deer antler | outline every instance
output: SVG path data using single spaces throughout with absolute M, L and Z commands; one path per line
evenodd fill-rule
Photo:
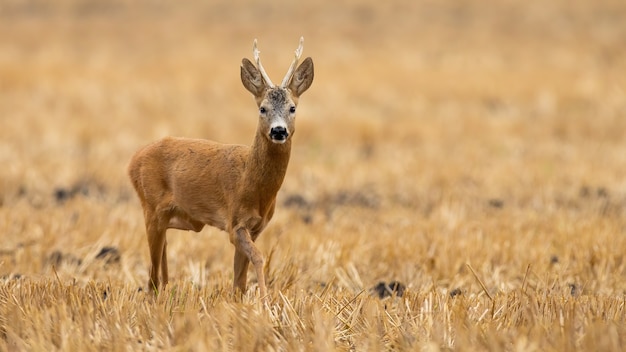
M 257 41 L 255 38 L 253 45 L 253 56 L 256 62 L 258 68 L 266 84 L 271 88 L 272 88 L 276 85 L 274 85 L 261 64 L 259 56 L 260 52 L 257 47 Z
M 286 87 L 286 86 L 289 82 L 291 79 L 298 62 L 302 53 L 303 49 L 303 37 L 301 37 L 299 42 L 299 46 L 295 51 L 295 56 L 293 61 L 283 80 L 281 84 L 281 87 Z

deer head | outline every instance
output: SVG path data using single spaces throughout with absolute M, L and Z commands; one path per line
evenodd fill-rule
M 303 48 L 303 40 L 301 36 L 299 46 L 295 52 L 294 59 L 280 86 L 275 86 L 265 71 L 261 63 L 256 39 L 253 45 L 253 56 L 256 62 L 256 67 L 250 60 L 243 58 L 241 68 L 241 79 L 244 87 L 254 95 L 259 111 L 259 129 L 272 143 L 283 144 L 295 133 L 295 115 L 299 96 L 311 86 L 314 76 L 314 68 L 312 59 L 308 57 L 297 67 Z

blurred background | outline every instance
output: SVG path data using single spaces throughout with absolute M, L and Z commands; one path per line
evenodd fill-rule
M 389 2 L 348 0 L 302 4 L 288 1 L 189 1 L 182 4 L 163 1 L 41 1 L 7 0 L 0 4 L 0 125 L 3 194 L 11 194 L 22 185 L 29 188 L 72 182 L 92 168 L 108 168 L 107 182 L 122 183 L 124 163 L 137 147 L 166 135 L 209 138 L 225 142 L 250 143 L 256 126 L 254 102 L 239 81 L 239 64 L 242 57 L 251 57 L 251 41 L 257 37 L 267 71 L 277 80 L 284 75 L 300 35 L 305 37 L 304 55 L 315 58 L 316 81 L 301 103 L 296 148 L 321 147 L 336 150 L 359 147 L 365 154 L 373 151 L 371 144 L 392 145 L 390 152 L 423 154 L 434 148 L 445 148 L 446 153 L 435 156 L 455 159 L 456 152 L 494 153 L 492 148 L 481 149 L 485 138 L 524 149 L 541 139 L 563 146 L 553 153 L 568 154 L 567 143 L 621 143 L 624 135 L 626 46 L 626 5 L 619 0 L 583 1 L 393 1 Z M 588 161 L 597 164 L 601 146 L 590 146 L 597 151 Z
M 277 233 L 297 216 L 306 224 L 326 224 L 301 233 L 355 233 L 362 238 L 385 235 L 442 236 L 485 235 L 582 235 L 587 227 L 561 227 L 586 214 L 613 214 L 615 223 L 605 235 L 623 234 L 626 182 L 626 6 L 623 0 L 481 1 L 477 0 L 433 1 L 230 1 L 65 0 L 55 1 L 3 0 L 0 4 L 0 195 L 3 230 L 11 247 L 27 239 L 46 239 L 52 247 L 78 246 L 85 252 L 94 238 L 143 250 L 140 268 L 147 267 L 141 211 L 126 175 L 126 166 L 133 153 L 142 146 L 167 135 L 205 138 L 230 143 L 251 144 L 258 117 L 253 99 L 240 83 L 239 68 L 242 57 L 251 57 L 253 39 L 258 38 L 263 64 L 274 81 L 283 78 L 300 36 L 304 36 L 304 54 L 315 61 L 315 81 L 301 99 L 290 168 L 279 198 L 284 210 L 273 231 Z M 541 250 L 544 259 L 568 245 L 565 237 Z M 404 254 L 421 258 L 433 248 L 427 241 Z M 104 200 L 104 205 L 65 202 L 92 198 Z M 130 230 L 137 242 L 123 243 Z

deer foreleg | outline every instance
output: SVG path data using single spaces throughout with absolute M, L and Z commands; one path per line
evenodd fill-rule
M 261 297 L 265 297 L 267 294 L 263 269 L 264 263 L 264 258 L 254 243 L 249 232 L 246 228 L 240 228 L 236 230 L 235 235 L 234 244 L 236 248 L 236 253 L 240 252 L 246 256 L 247 260 L 253 264 L 257 277 Z M 243 269 L 242 266 L 248 267 L 241 260 L 239 264 L 235 260 L 235 275 L 237 275 L 237 269 Z M 242 279 L 241 274 L 239 277 L 235 276 L 235 283 L 241 290 L 241 281 L 237 282 L 237 279 Z M 243 276 L 243 287 L 242 291 L 245 290 L 245 273 Z M 234 258 L 237 259 L 237 253 Z
M 246 290 L 247 282 L 247 273 L 250 260 L 248 258 L 246 254 L 236 249 L 234 257 L 234 272 L 233 293 L 237 294 L 237 290 L 239 290 L 240 294 L 244 294 Z

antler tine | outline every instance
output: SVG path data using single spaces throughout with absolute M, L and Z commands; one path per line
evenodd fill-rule
M 258 68 L 265 82 L 270 88 L 274 88 L 274 85 L 261 64 L 260 59 L 260 55 L 259 57 L 260 52 L 257 47 L 257 39 L 255 39 L 253 45 L 253 56 L 257 65 Z
M 301 56 L 303 49 L 303 43 L 304 39 L 305 38 L 301 37 L 299 42 L 299 46 L 295 51 L 295 55 L 294 59 L 283 80 L 281 84 L 281 87 L 286 87 L 286 86 L 289 82 L 291 79 L 295 69 Z

